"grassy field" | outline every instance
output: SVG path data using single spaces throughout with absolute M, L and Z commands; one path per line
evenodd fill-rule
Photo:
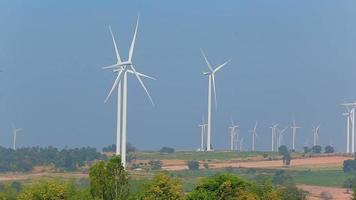
M 162 154 L 158 152 L 137 152 L 136 156 L 138 160 L 235 160 L 239 159 L 240 160 L 247 159 L 250 157 L 255 157 L 259 156 L 261 157 L 264 155 L 268 157 L 274 157 L 278 156 L 278 153 L 266 152 L 232 152 L 226 151 L 206 152 L 184 151 L 180 151 L 169 154 Z

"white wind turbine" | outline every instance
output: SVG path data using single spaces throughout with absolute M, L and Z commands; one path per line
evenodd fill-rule
M 271 128 L 271 139 L 272 137 L 271 142 L 271 150 L 273 153 L 274 149 L 274 145 L 276 133 L 276 130 L 278 126 L 278 124 L 275 124 L 270 127 L 268 128 Z
M 244 139 L 242 136 L 240 140 L 239 138 L 239 151 L 242 152 L 243 148 L 243 143 Z
M 238 142 L 234 140 L 236 139 L 237 140 L 236 135 L 237 137 L 237 133 L 236 131 L 239 126 L 240 125 L 235 125 L 233 121 L 232 120 L 232 124 L 229 128 L 230 132 L 230 150 L 233 151 L 234 149 L 234 142 L 236 142 Z
M 347 151 L 349 154 L 350 150 L 349 146 L 350 144 L 350 137 L 349 139 L 350 131 L 351 128 L 351 153 L 355 153 L 355 114 L 356 102 L 352 103 L 348 103 L 340 104 L 346 107 L 347 111 L 347 147 Z
M 351 113 L 348 109 L 348 112 L 343 113 L 343 116 L 346 116 L 347 120 L 347 124 L 346 139 L 346 153 L 350 153 L 350 125 L 351 117 Z
M 204 151 L 204 135 L 206 135 L 206 128 L 207 124 L 205 122 L 203 118 L 202 120 L 202 124 L 199 125 L 199 126 L 201 129 L 201 140 L 200 151 Z
M 207 125 L 208 123 L 207 132 L 207 151 L 211 151 L 211 145 L 212 147 L 211 140 L 211 107 L 212 107 L 211 103 L 212 93 L 212 88 L 211 88 L 213 85 L 214 98 L 215 108 L 217 108 L 217 102 L 215 82 L 215 73 L 217 72 L 228 63 L 231 61 L 229 60 L 224 63 L 220 65 L 214 69 L 212 67 L 207 59 L 206 55 L 205 54 L 201 48 L 201 52 L 207 65 L 209 69 L 209 72 L 203 72 L 204 75 L 208 75 L 208 81 L 209 79 L 208 86 L 208 120 Z
M 278 132 L 277 135 L 278 140 L 277 138 L 278 142 L 278 146 L 277 149 L 281 146 L 283 138 L 283 135 L 284 133 L 287 129 L 287 127 L 285 128 L 281 130 L 280 131 L 277 127 Z
M 23 128 L 16 128 L 14 124 L 13 127 L 13 150 L 16 150 L 16 145 L 17 133 L 23 130 Z
M 134 74 L 137 79 L 147 95 L 153 106 L 154 105 L 153 101 L 146 87 L 141 78 L 142 77 L 150 78 L 151 79 L 155 79 L 148 76 L 137 72 L 134 66 L 132 61 L 135 44 L 136 37 L 138 28 L 139 18 L 137 18 L 136 26 L 129 52 L 128 61 L 122 61 L 119 52 L 115 39 L 110 28 L 109 27 L 110 31 L 114 45 L 117 60 L 116 64 L 105 67 L 102 69 L 112 69 L 114 73 L 117 73 L 117 76 L 108 95 L 105 100 L 106 103 L 117 86 L 118 91 L 117 112 L 117 146 L 116 155 L 120 154 L 120 145 L 121 147 L 121 161 L 123 166 L 126 167 L 126 145 L 127 123 L 127 73 Z M 120 134 L 122 138 L 120 142 Z M 120 82 L 123 81 L 123 83 Z
M 313 126 L 313 145 L 315 146 L 319 144 L 319 133 L 320 125 L 316 126 Z
M 295 121 L 293 121 L 293 125 L 291 126 L 292 132 L 292 147 L 294 151 L 295 149 L 295 139 L 297 131 L 298 128 L 302 128 L 299 126 L 297 126 Z
M 255 137 L 257 137 L 257 124 L 258 124 L 256 121 L 254 128 L 250 131 L 252 135 L 252 151 L 255 151 Z

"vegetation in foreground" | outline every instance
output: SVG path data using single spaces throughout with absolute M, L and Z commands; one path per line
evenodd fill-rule
M 92 165 L 89 175 L 90 181 L 90 186 L 79 186 L 72 181 L 63 181 L 55 180 L 39 181 L 23 186 L 16 183 L 2 185 L 0 188 L 0 199 L 17 200 L 83 200 L 125 200 L 127 199 L 140 200 L 214 200 L 218 199 L 225 200 L 239 200 L 247 199 L 256 200 L 305 199 L 306 193 L 296 188 L 292 181 L 286 182 L 286 174 L 281 172 L 273 179 L 267 176 L 260 176 L 255 180 L 248 180 L 242 177 L 227 173 L 220 173 L 200 179 L 190 192 L 184 192 L 183 186 L 180 178 L 172 176 L 167 172 L 159 172 L 151 179 L 146 182 L 136 185 L 134 189 L 130 186 L 128 174 L 121 165 L 120 158 L 114 155 L 109 161 L 99 161 Z

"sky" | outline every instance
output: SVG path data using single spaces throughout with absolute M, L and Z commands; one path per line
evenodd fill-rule
M 216 74 L 217 108 L 212 115 L 212 144 L 215 149 L 227 149 L 230 145 L 228 128 L 232 119 L 241 126 L 239 132 L 244 139 L 244 149 L 251 149 L 251 135 L 249 131 L 258 120 L 256 148 L 260 150 L 270 149 L 271 123 L 279 123 L 281 128 L 289 127 L 294 119 L 302 128 L 297 133 L 297 149 L 301 149 L 305 143 L 312 144 L 312 126 L 320 124 L 320 143 L 324 145 L 333 144 L 337 151 L 345 151 L 346 142 L 346 119 L 342 115 L 345 109 L 339 104 L 356 100 L 355 80 L 356 73 L 356 2 L 351 0 L 340 1 L 322 0 L 311 1 L 307 0 L 238 1 L 234 0 L 216 1 L 195 0 L 167 1 L 162 0 L 98 1 L 80 0 L 76 1 L 4 0 L 0 2 L 0 90 L 0 145 L 10 147 L 12 142 L 12 124 L 25 130 L 18 135 L 18 146 L 41 146 L 72 147 L 93 146 L 98 148 L 115 143 L 116 111 L 115 94 L 106 105 L 104 100 L 110 89 L 115 75 L 100 68 L 115 63 L 115 55 L 108 27 L 112 27 L 120 49 L 121 57 L 127 58 L 137 16 L 141 16 L 133 59 L 138 71 L 156 77 L 157 81 L 145 80 L 156 106 L 151 105 L 143 90 L 133 76 L 129 77 L 128 106 L 128 141 L 141 150 L 156 150 L 163 146 L 169 146 L 181 150 L 197 149 L 200 145 L 200 130 L 198 125 L 207 114 L 207 94 L 208 78 L 201 73 L 208 69 L 199 50 L 203 48 L 211 64 L 216 66 L 231 58 L 230 63 Z M 283 142 L 291 147 L 291 130 L 287 129 Z

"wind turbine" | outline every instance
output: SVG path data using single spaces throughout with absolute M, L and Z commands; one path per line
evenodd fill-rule
M 281 146 L 283 138 L 283 135 L 284 133 L 287 129 L 287 127 L 285 128 L 281 130 L 280 131 L 277 127 L 278 132 L 277 136 L 278 135 L 277 139 L 278 137 L 277 141 L 278 139 L 278 145 L 277 149 Z
M 257 137 L 257 123 L 258 125 L 257 120 L 254 127 L 250 132 L 252 133 L 252 151 L 255 151 L 255 137 Z
M 242 137 L 239 141 L 239 151 L 242 152 L 243 148 L 243 144 L 244 138 Z
M 203 121 L 205 120 L 203 118 L 202 122 L 203 123 L 198 126 L 201 128 L 201 140 L 200 151 L 204 151 L 204 136 L 206 133 L 206 128 L 207 124 Z
M 215 108 L 217 108 L 217 99 L 215 81 L 215 73 L 217 72 L 223 67 L 231 61 L 229 60 L 224 63 L 220 65 L 214 69 L 212 67 L 207 59 L 206 55 L 205 54 L 202 49 L 200 49 L 206 63 L 209 69 L 209 71 L 207 72 L 203 72 L 203 74 L 208 76 L 208 120 L 207 125 L 208 123 L 207 132 L 207 151 L 211 151 L 211 145 L 212 147 L 211 140 L 211 110 L 212 104 L 211 106 L 212 91 L 212 87 L 213 85 L 214 98 Z
M 121 161 L 123 166 L 126 167 L 126 147 L 127 125 L 127 74 L 134 74 L 140 84 L 146 93 L 152 105 L 154 105 L 153 101 L 146 87 L 141 78 L 142 77 L 153 79 L 155 79 L 144 74 L 137 72 L 134 66 L 132 61 L 136 38 L 138 28 L 139 18 L 138 17 L 131 45 L 129 51 L 128 61 L 122 61 L 119 52 L 115 39 L 110 28 L 109 27 L 110 31 L 114 45 L 116 57 L 117 59 L 117 63 L 103 68 L 104 69 L 112 69 L 114 73 L 117 73 L 117 76 L 108 95 L 105 100 L 106 103 L 117 86 L 118 91 L 117 112 L 118 117 L 117 118 L 117 149 L 116 154 L 120 154 L 119 149 L 121 142 Z M 122 138 L 120 142 L 120 134 Z M 123 81 L 123 83 L 120 82 Z
M 272 138 L 271 143 L 271 150 L 273 153 L 274 149 L 274 144 L 276 133 L 276 129 L 278 126 L 278 124 L 275 124 L 270 127 L 268 128 L 271 128 L 271 134 Z
M 319 144 L 319 133 L 320 125 L 316 126 L 313 126 L 313 139 L 314 137 L 313 141 L 313 145 L 315 146 Z
M 343 116 L 346 116 L 347 122 L 346 140 L 347 145 L 346 146 L 346 152 L 349 153 L 350 153 L 350 125 L 351 117 L 351 113 L 348 109 L 348 112 L 343 113 Z
M 233 121 L 232 120 L 232 124 L 229 128 L 230 132 L 230 150 L 233 151 L 234 149 L 234 141 L 236 137 L 237 133 L 236 134 L 236 130 L 239 126 L 240 125 L 235 125 Z
M 293 125 L 291 126 L 292 132 L 292 147 L 294 151 L 295 149 L 295 141 L 296 133 L 298 128 L 302 128 L 299 126 L 297 126 L 295 121 L 293 121 Z
M 346 107 L 347 111 L 347 151 L 349 154 L 350 150 L 349 146 L 350 144 L 349 139 L 350 131 L 350 127 L 351 129 L 351 153 L 355 153 L 355 112 L 356 102 L 352 103 L 347 103 L 341 104 L 341 105 Z
M 17 133 L 23 130 L 23 128 L 16 128 L 14 124 L 13 127 L 13 150 L 16 150 L 16 143 Z

